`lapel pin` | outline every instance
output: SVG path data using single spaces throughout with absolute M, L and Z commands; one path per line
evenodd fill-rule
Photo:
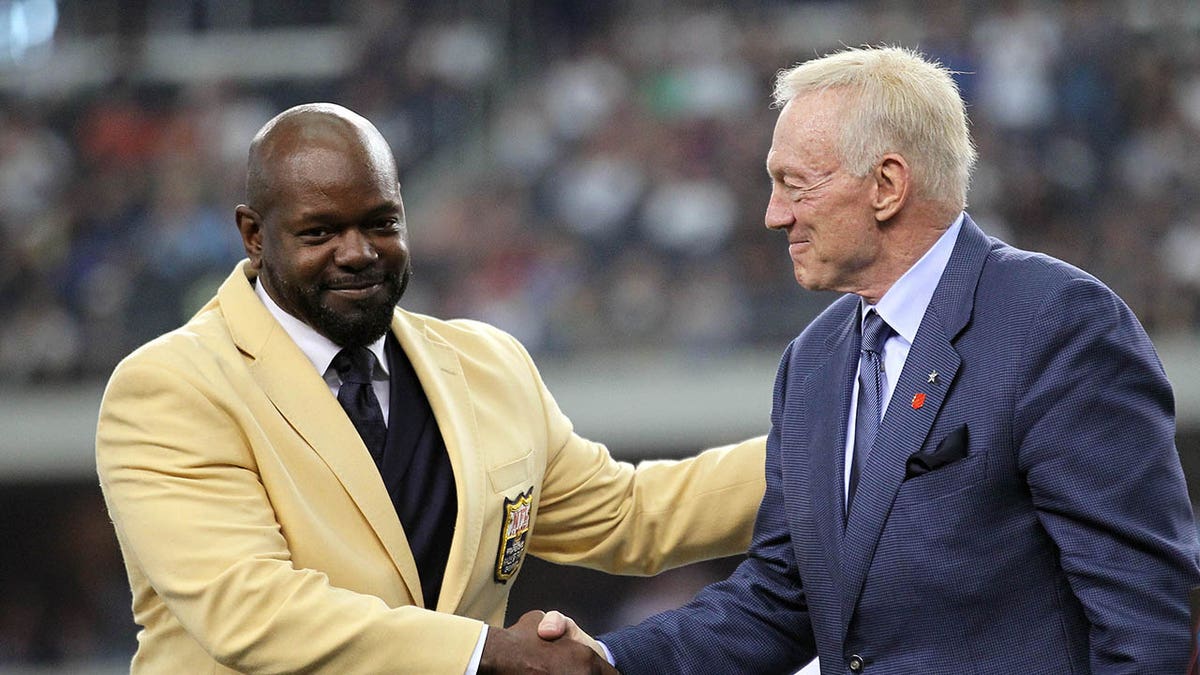
M 917 392 L 913 397 L 911 403 L 911 407 L 915 410 L 919 409 L 924 406 L 926 395 L 922 392 Z
M 928 384 L 937 384 L 939 376 L 938 372 L 935 370 L 929 373 L 928 378 Z

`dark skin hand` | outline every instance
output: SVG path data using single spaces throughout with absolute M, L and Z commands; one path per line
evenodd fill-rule
M 506 629 L 492 628 L 488 629 L 478 672 L 480 675 L 561 674 L 615 675 L 619 672 L 588 647 L 575 641 L 562 639 L 554 641 L 543 640 L 538 634 L 538 625 L 544 615 L 541 611 L 534 610 L 526 613 L 514 624 Z

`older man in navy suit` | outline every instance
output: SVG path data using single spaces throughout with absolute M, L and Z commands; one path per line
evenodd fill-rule
M 623 673 L 790 672 L 819 655 L 822 673 L 951 674 L 1182 673 L 1189 654 L 1188 588 L 1199 583 L 1196 529 L 1176 448 L 1172 392 L 1152 344 L 1128 307 L 1094 276 L 1045 255 L 1018 250 L 987 236 L 962 210 L 974 157 L 963 102 L 949 71 L 904 48 L 848 49 L 781 72 L 775 94 L 781 110 L 766 165 L 773 187 L 765 224 L 786 235 L 797 281 L 805 288 L 848 292 L 811 323 L 785 351 L 778 371 L 767 451 L 767 484 L 749 557 L 730 578 L 706 588 L 688 605 L 600 638 Z M 570 622 L 546 621 L 544 637 L 566 627 L 578 639 L 590 639 Z

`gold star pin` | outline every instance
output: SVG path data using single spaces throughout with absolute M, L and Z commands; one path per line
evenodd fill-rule
M 937 384 L 939 375 L 936 370 L 929 372 L 928 379 L 928 384 Z

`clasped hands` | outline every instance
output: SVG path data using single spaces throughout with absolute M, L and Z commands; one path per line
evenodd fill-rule
M 611 675 L 619 672 L 605 660 L 603 649 L 598 642 L 578 627 L 575 621 L 556 611 L 546 613 L 536 610 L 525 613 L 515 624 L 504 629 L 496 628 L 488 629 L 478 672 L 482 675 L 526 674 L 563 674 L 584 673 L 590 675 Z

